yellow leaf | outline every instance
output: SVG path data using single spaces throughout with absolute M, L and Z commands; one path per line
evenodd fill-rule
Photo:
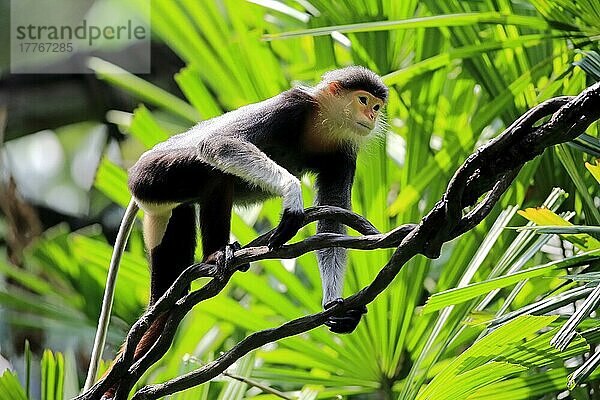
M 595 160 L 595 165 L 585 162 L 585 166 L 599 183 L 600 183 L 600 163 L 598 159 Z
M 565 220 L 550 210 L 544 207 L 539 207 L 537 208 L 528 208 L 524 210 L 519 210 L 518 214 L 540 226 L 572 226 L 573 224 Z M 588 234 L 562 234 L 560 237 L 570 242 L 575 246 L 584 251 L 597 249 L 600 248 L 600 241 Z
M 531 221 L 541 226 L 569 226 L 574 225 L 569 222 L 565 220 L 550 210 L 544 207 L 538 207 L 536 208 L 528 208 L 524 210 L 519 210 L 518 214 Z

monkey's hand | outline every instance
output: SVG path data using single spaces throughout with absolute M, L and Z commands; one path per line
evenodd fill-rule
M 304 218 L 304 212 L 302 209 L 299 211 L 292 211 L 284 209 L 281 220 L 279 224 L 269 239 L 268 247 L 272 249 L 280 247 L 294 236 L 302 226 Z
M 331 332 L 343 334 L 350 333 L 355 330 L 362 317 L 367 311 L 366 305 L 359 308 L 347 310 L 344 315 L 330 317 L 324 324 L 329 327 Z M 338 298 L 324 305 L 326 310 L 338 304 L 343 303 L 343 299 Z

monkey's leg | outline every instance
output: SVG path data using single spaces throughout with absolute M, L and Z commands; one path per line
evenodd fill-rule
M 224 252 L 225 246 L 232 246 L 234 251 L 240 248 L 239 243 L 229 245 L 231 213 L 233 204 L 234 188 L 233 180 L 231 176 L 224 175 L 220 180 L 220 184 L 212 190 L 208 191 L 200 203 L 200 225 L 202 236 L 203 261 L 210 263 L 218 263 L 220 257 L 224 257 Z M 239 270 L 246 271 L 249 267 L 249 263 L 238 267 Z
M 351 191 L 355 168 L 355 161 L 342 155 L 332 159 L 328 168 L 319 172 L 316 183 L 317 189 L 316 205 L 333 205 L 351 210 Z M 339 247 L 333 247 L 317 251 L 318 262 L 323 288 L 323 306 L 327 309 L 341 302 L 346 264 L 346 249 Z M 331 318 L 325 323 L 334 333 L 350 333 L 356 328 L 363 314 L 367 312 L 366 307 L 348 310 L 345 314 Z M 346 230 L 343 225 L 333 220 L 324 219 L 317 222 L 317 233 L 323 232 L 344 234 Z
M 220 184 L 209 192 L 200 203 L 200 226 L 202 237 L 203 259 L 206 260 L 217 251 L 222 249 L 229 241 L 231 213 L 233 202 L 233 183 L 231 179 L 224 175 Z
M 323 303 L 325 310 L 337 304 L 343 302 L 342 295 L 343 286 L 346 263 L 346 250 L 343 248 L 328 248 L 317 251 L 317 256 L 322 280 L 323 290 Z M 368 310 L 364 306 L 357 309 L 352 309 L 348 310 L 342 315 L 329 318 L 325 325 L 329 327 L 332 332 L 339 333 L 349 333 L 355 330 L 362 317 Z M 326 220 L 325 223 L 321 223 L 319 230 L 337 233 L 345 233 L 344 229 L 337 226 L 328 225 Z
M 182 204 L 169 211 L 170 217 L 165 219 L 165 215 L 146 215 L 144 221 L 144 231 L 149 252 L 151 271 L 151 281 L 150 304 L 154 304 L 168 289 L 182 272 L 193 263 L 196 244 L 196 215 L 194 206 L 190 204 Z M 150 236 L 145 232 L 147 228 L 158 228 L 154 233 L 160 234 L 160 228 L 164 229 L 163 237 Z M 136 352 L 142 352 L 141 341 Z
M 317 255 L 323 287 L 323 303 L 325 310 L 337 304 L 343 302 L 342 295 L 343 286 L 346 263 L 346 250 L 343 248 L 328 248 L 317 251 Z M 349 333 L 355 330 L 362 317 L 368 310 L 364 306 L 360 308 L 347 310 L 343 315 L 331 317 L 325 323 L 333 333 Z M 321 229 L 325 229 L 327 232 L 344 233 L 345 229 L 337 229 L 337 227 L 331 227 L 327 230 L 327 223 L 321 224 Z
M 193 263 L 196 243 L 196 218 L 194 206 L 189 204 L 182 204 L 171 210 L 166 206 L 157 213 L 157 207 L 148 207 L 144 216 L 144 239 L 149 252 L 151 275 L 150 305 L 154 304 L 167 290 L 184 270 Z M 137 346 L 134 355 L 134 360 L 141 358 L 154 344 L 162 332 L 168 316 L 166 313 L 156 319 L 143 336 Z M 109 399 L 114 397 L 117 387 L 113 387 L 104 394 L 104 398 Z
M 169 288 L 183 271 L 193 263 L 196 240 L 195 210 L 193 205 L 184 204 L 178 206 L 166 214 L 151 215 L 146 214 L 144 218 L 144 226 L 145 240 L 149 250 L 151 273 L 150 305 L 154 304 Z M 137 346 L 134 357 L 136 359 L 141 357 L 151 347 L 162 332 L 167 315 L 162 315 L 150 327 Z

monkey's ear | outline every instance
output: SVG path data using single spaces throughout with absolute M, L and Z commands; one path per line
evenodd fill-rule
M 343 88 L 341 85 L 339 81 L 333 81 L 328 84 L 328 89 L 329 94 L 336 95 L 341 94 L 342 90 L 343 92 Z

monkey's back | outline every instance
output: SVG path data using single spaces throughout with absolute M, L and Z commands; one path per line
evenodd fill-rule
M 225 176 L 234 182 L 236 203 L 252 203 L 274 196 L 240 178 L 219 170 L 205 161 L 202 152 L 203 143 L 216 143 L 227 140 L 242 140 L 253 144 L 279 165 L 299 178 L 306 169 L 306 156 L 301 143 L 301 139 L 307 120 L 316 107 L 315 101 L 307 90 L 294 88 L 261 102 L 248 105 L 208 120 L 202 121 L 186 132 L 170 137 L 142 155 L 129 171 L 129 188 L 133 195 L 140 200 L 159 202 L 174 198 L 181 202 L 199 200 L 213 182 L 221 182 Z
M 307 119 L 316 106 L 316 102 L 312 96 L 306 89 L 293 88 L 278 95 L 260 102 L 247 105 L 214 118 L 200 122 L 189 130 L 185 132 L 171 137 L 165 141 L 156 145 L 152 150 L 169 150 L 184 148 L 196 147 L 201 140 L 212 139 L 218 140 L 220 137 L 227 136 L 233 137 L 248 141 L 261 149 L 266 145 L 276 142 L 285 147 L 289 146 L 300 139 Z

